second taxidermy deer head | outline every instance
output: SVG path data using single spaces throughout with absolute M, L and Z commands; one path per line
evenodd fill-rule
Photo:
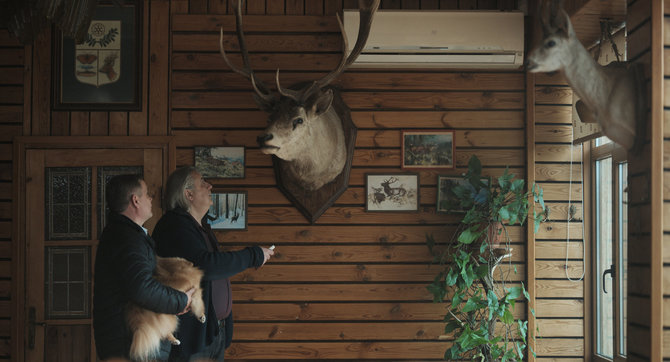
M 641 146 L 644 130 L 643 126 L 644 107 L 643 73 L 639 65 L 622 62 L 613 62 L 605 66 L 598 64 L 580 42 L 576 35 L 566 12 L 554 1 L 547 17 L 547 7 L 542 1 L 539 17 L 543 32 L 542 43 L 528 55 L 527 70 L 531 72 L 544 72 L 561 71 L 572 88 L 580 98 L 576 105 L 579 116 L 583 122 L 597 122 L 602 128 L 605 135 L 628 150 L 638 151 Z
M 275 78 L 277 93 L 271 93 L 266 85 L 256 77 L 251 67 L 242 28 L 241 0 L 238 0 L 236 12 L 237 35 L 244 65 L 242 69 L 233 65 L 226 55 L 223 46 L 223 31 L 221 31 L 220 46 L 221 55 L 231 69 L 250 80 L 256 94 L 254 98 L 261 109 L 269 113 L 269 125 L 257 139 L 263 153 L 274 155 L 283 160 L 290 174 L 306 191 L 314 191 L 333 180 L 342 172 L 346 162 L 347 152 L 341 118 L 334 106 L 343 102 L 333 102 L 334 97 L 340 97 L 333 89 L 327 86 L 351 65 L 361 52 L 369 34 L 373 16 L 381 0 L 361 1 L 359 34 L 352 52 L 346 57 L 347 41 L 343 26 L 338 15 L 338 21 L 343 36 L 344 54 L 338 66 L 323 78 L 306 84 L 297 90 L 293 87 L 285 88 L 280 85 L 278 69 Z

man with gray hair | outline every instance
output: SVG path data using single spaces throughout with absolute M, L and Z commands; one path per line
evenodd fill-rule
M 205 272 L 202 280 L 203 298 L 207 315 L 206 323 L 201 323 L 191 315 L 181 315 L 178 334 L 181 344 L 173 347 L 169 360 L 174 362 L 199 361 L 223 362 L 225 350 L 231 343 L 233 331 L 232 296 L 229 278 L 247 269 L 264 265 L 275 252 L 271 249 L 253 245 L 237 251 L 218 251 L 218 241 L 207 220 L 207 214 L 212 203 L 211 194 L 212 187 L 195 167 L 183 167 L 173 172 L 168 178 L 165 191 L 165 206 L 167 210 L 156 225 L 153 235 L 156 240 L 158 255 L 165 257 L 183 257 Z
M 106 190 L 106 199 L 109 210 L 107 224 L 101 235 L 95 262 L 95 270 L 93 312 L 94 337 L 99 358 L 104 361 L 128 361 L 132 335 L 126 324 L 125 308 L 130 302 L 158 313 L 173 314 L 182 314 L 188 312 L 194 288 L 184 293 L 164 285 L 154 279 L 153 275 L 156 265 L 155 243 L 142 225 L 152 217 L 152 197 L 148 192 L 146 183 L 139 175 L 120 175 L 114 177 L 108 182 Z M 159 360 L 167 360 L 171 344 L 167 340 L 162 343 L 159 355 L 153 357 Z

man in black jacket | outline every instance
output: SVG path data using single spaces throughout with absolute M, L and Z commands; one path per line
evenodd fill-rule
M 106 196 L 109 211 L 107 224 L 101 235 L 96 257 L 95 270 L 93 312 L 94 335 L 99 359 L 110 361 L 120 361 L 127 360 L 132 339 L 132 334 L 126 323 L 125 309 L 129 302 L 159 313 L 172 314 L 182 314 L 188 311 L 194 289 L 184 293 L 157 282 L 152 276 L 156 265 L 155 243 L 142 226 L 152 215 L 152 197 L 148 195 L 146 182 L 136 175 L 120 175 L 112 178 L 107 185 Z M 158 359 L 167 359 L 170 347 L 169 342 L 163 341 Z

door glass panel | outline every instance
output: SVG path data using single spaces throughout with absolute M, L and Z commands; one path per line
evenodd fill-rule
M 45 289 L 46 295 L 46 319 L 67 318 L 90 318 L 90 308 L 89 297 L 91 269 L 90 264 L 90 247 L 46 247 Z
M 627 163 L 621 163 L 619 166 L 619 191 L 618 189 L 620 203 L 619 208 L 619 236 L 618 245 L 619 252 L 618 273 L 617 277 L 619 289 L 618 297 L 619 301 L 618 305 L 619 307 L 618 311 L 620 323 L 620 327 L 618 332 L 619 344 L 619 354 L 625 356 L 626 352 L 627 318 L 627 272 L 628 230 L 627 226 L 628 222 L 628 199 L 627 170 Z
M 102 232 L 106 224 L 107 217 L 106 206 L 106 199 L 104 196 L 106 193 L 106 186 L 108 182 L 112 177 L 123 174 L 136 174 L 141 175 L 143 174 L 143 170 L 142 166 L 128 166 L 124 167 L 98 167 L 97 188 L 97 195 L 98 203 L 97 207 L 98 217 L 98 233 Z
M 613 264 L 613 245 L 612 241 L 613 235 L 613 222 L 612 207 L 613 203 L 612 192 L 612 157 L 595 161 L 596 181 L 595 193 L 596 219 L 596 246 L 596 294 L 596 354 L 612 359 L 614 350 L 613 346 L 614 342 L 613 335 L 614 328 L 613 307 L 613 297 L 614 293 L 612 280 L 614 275 L 605 273 Z
M 92 237 L 90 233 L 91 227 L 90 221 L 91 205 L 90 201 L 91 195 L 91 169 L 87 167 L 71 168 L 46 168 L 45 212 L 46 240 L 88 240 Z

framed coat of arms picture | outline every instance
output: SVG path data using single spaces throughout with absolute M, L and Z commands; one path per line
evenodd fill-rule
M 141 105 L 142 15 L 142 2 L 121 1 L 121 6 L 114 4 L 101 4 L 97 6 L 85 40 L 80 44 L 76 44 L 74 39 L 65 37 L 57 30 L 54 35 L 55 52 L 53 74 L 53 110 L 141 110 Z

